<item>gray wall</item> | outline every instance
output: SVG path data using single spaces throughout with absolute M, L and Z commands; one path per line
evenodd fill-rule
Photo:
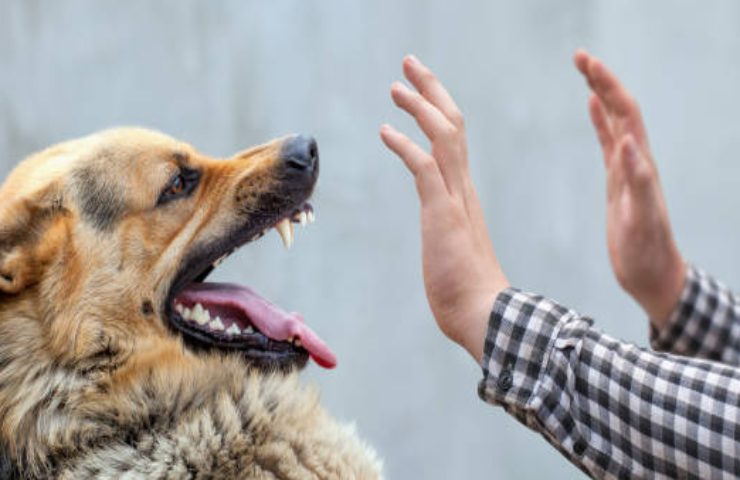
M 467 1 L 313 0 L 112 2 L 1 0 L 0 5 L 0 173 L 5 174 L 22 156 L 51 143 L 114 125 L 137 124 L 153 127 L 188 141 L 205 152 L 220 156 L 291 131 L 313 133 L 321 143 L 322 174 L 315 200 L 317 224 L 299 233 L 294 249 L 286 253 L 274 233 L 230 260 L 219 273 L 221 278 L 247 283 L 287 308 L 301 311 L 340 356 L 340 368 L 328 373 L 311 365 L 304 377 L 322 386 L 324 403 L 340 418 L 356 420 L 360 430 L 385 456 L 389 478 L 573 478 L 582 475 L 542 439 L 475 396 L 480 369 L 437 331 L 425 302 L 420 274 L 417 205 L 413 184 L 399 161 L 382 147 L 376 133 L 380 123 L 388 120 L 411 132 L 416 127 L 391 107 L 387 87 L 399 76 L 401 55 L 412 51 L 434 67 L 466 111 L 473 167 L 497 250 L 513 284 L 546 294 L 595 317 L 600 327 L 618 337 L 646 344 L 646 320 L 611 277 L 604 241 L 604 183 L 600 155 L 586 115 L 586 89 L 571 65 L 572 50 L 584 45 L 607 60 L 641 100 L 680 246 L 686 256 L 731 284 L 740 285 L 737 215 L 740 137 L 740 4 L 736 1 Z

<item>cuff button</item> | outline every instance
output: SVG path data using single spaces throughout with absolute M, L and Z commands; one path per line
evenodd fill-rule
M 502 391 L 508 391 L 512 387 L 513 383 L 513 379 L 512 372 L 508 369 L 503 369 L 498 378 L 497 383 L 498 388 Z

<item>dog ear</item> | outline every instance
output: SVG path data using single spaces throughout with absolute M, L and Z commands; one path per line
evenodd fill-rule
M 12 198 L 0 206 L 0 291 L 9 294 L 16 294 L 37 281 L 49 252 L 43 246 L 43 240 L 48 229 L 64 210 L 62 199 L 56 186 L 52 185 L 33 193 Z

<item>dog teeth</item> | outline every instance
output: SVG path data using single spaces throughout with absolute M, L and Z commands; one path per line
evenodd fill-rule
M 275 228 L 278 232 L 281 238 L 286 249 L 290 249 L 293 243 L 294 235 L 294 229 L 292 224 L 289 219 L 285 218 L 276 224 Z
M 199 303 L 195 305 L 192 311 L 192 319 L 200 325 L 206 325 L 210 320 L 210 315 L 208 311 L 202 307 L 203 306 Z
M 293 344 L 297 347 L 301 347 L 302 345 L 302 343 L 299 338 L 296 338 L 293 342 Z
M 208 325 L 212 330 L 220 331 L 224 331 L 225 327 L 223 323 L 220 318 L 221 317 L 217 317 L 215 320 L 211 321 Z
M 195 322 L 200 325 L 206 325 L 210 320 L 210 315 L 208 311 L 199 303 L 191 309 L 180 304 L 175 304 L 175 310 L 181 315 L 183 319 Z
M 209 311 L 198 302 L 192 309 L 185 307 L 181 304 L 175 304 L 175 310 L 185 319 L 196 323 L 202 326 L 206 326 L 214 331 L 225 331 L 226 334 L 234 336 L 244 333 L 254 333 L 254 328 L 250 325 L 241 330 L 237 324 L 230 325 L 226 330 L 223 320 L 218 316 L 212 319 Z
M 315 221 L 315 215 L 313 211 L 314 210 L 308 210 L 307 213 L 307 222 L 310 223 L 314 223 Z
M 301 226 L 305 227 L 307 225 L 308 221 L 308 215 L 305 211 L 301 211 L 298 215 L 298 220 L 301 225 Z
M 241 334 L 241 330 L 236 324 L 232 324 L 227 330 L 226 328 L 226 333 L 230 335 L 237 335 Z M 216 319 L 220 321 L 220 317 Z

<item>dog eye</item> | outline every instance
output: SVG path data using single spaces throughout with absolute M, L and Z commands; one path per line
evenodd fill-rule
M 170 195 L 177 195 L 181 193 L 184 189 L 185 185 L 185 181 L 182 175 L 177 175 L 171 182 L 169 186 L 164 193 Z
M 161 205 L 175 199 L 187 196 L 192 193 L 197 185 L 200 176 L 198 171 L 183 168 L 174 176 L 171 179 L 161 193 L 156 205 Z

